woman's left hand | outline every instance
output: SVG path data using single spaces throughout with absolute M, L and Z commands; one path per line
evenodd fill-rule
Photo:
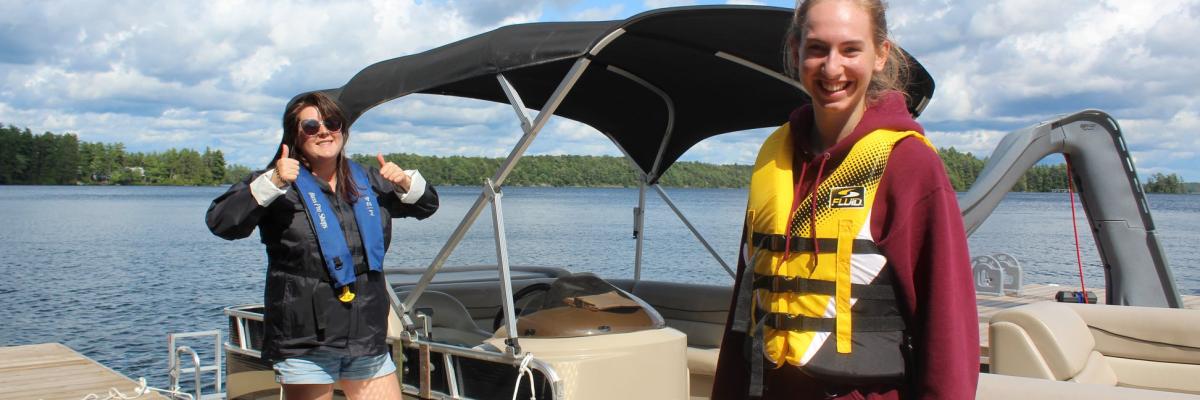
M 405 192 L 409 191 L 412 181 L 410 176 L 402 169 L 394 163 L 385 160 L 381 154 L 377 154 L 377 159 L 380 165 L 380 174 L 399 189 Z

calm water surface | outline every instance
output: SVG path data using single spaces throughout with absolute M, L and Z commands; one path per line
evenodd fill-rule
M 166 333 L 226 328 L 222 307 L 261 301 L 266 257 L 256 235 L 232 243 L 210 235 L 203 221 L 208 204 L 226 188 L 136 187 L 0 187 L 0 274 L 6 278 L 0 281 L 0 346 L 59 341 L 131 377 L 145 376 L 155 386 L 166 386 Z M 593 271 L 604 277 L 631 277 L 633 272 L 632 208 L 636 203 L 636 189 L 507 188 L 503 197 L 511 263 L 560 266 L 576 271 Z M 973 255 L 1007 252 L 1017 257 L 1025 269 L 1025 282 L 1077 285 L 1078 277 L 1067 194 L 1010 194 L 989 220 L 970 239 Z M 725 285 L 733 281 L 660 199 L 651 192 L 648 203 L 643 277 L 650 279 L 680 280 Z M 1182 294 L 1200 295 L 1200 251 L 1192 243 L 1200 234 L 1200 196 L 1158 195 L 1149 198 L 1161 241 Z M 479 188 L 441 188 L 442 208 L 426 221 L 400 220 L 393 225 L 395 239 L 384 264 L 388 266 L 426 267 L 479 193 Z M 745 198 L 745 190 L 667 189 L 673 200 L 729 263 L 735 260 Z M 484 213 L 447 264 L 495 263 L 490 212 Z M 1088 230 L 1081 233 L 1085 277 L 1089 286 L 1103 286 L 1100 262 Z M 198 342 L 188 344 L 211 358 L 211 345 Z

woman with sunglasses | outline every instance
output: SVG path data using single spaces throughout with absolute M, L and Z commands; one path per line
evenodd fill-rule
M 292 100 L 284 110 L 282 142 L 267 169 L 256 173 L 214 200 L 207 213 L 207 223 L 213 234 L 229 240 L 245 238 L 257 228 L 266 247 L 268 264 L 265 292 L 263 359 L 271 363 L 288 399 L 330 399 L 335 381 L 351 399 L 400 398 L 400 388 L 386 341 L 389 302 L 382 270 L 383 256 L 391 240 L 391 218 L 405 217 L 426 218 L 438 209 L 438 195 L 416 170 L 406 171 L 378 156 L 379 168 L 360 165 L 348 159 L 344 148 L 350 133 L 343 114 L 333 99 L 321 93 L 307 93 Z

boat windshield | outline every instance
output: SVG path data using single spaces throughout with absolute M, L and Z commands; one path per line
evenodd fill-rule
M 658 312 L 641 300 L 595 275 L 584 273 L 559 278 L 545 291 L 518 300 L 518 305 L 521 309 L 517 324 L 517 332 L 523 337 L 559 338 L 604 335 L 663 328 L 665 324 Z

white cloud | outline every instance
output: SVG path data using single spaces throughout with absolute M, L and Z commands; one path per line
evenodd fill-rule
M 1070 16 L 1075 15 L 1082 9 L 1095 4 L 1095 2 L 1082 0 L 1047 2 L 1036 0 L 1008 0 L 1000 2 L 989 2 L 974 12 L 967 24 L 970 28 L 968 32 L 975 37 L 985 39 L 1000 39 L 1021 33 L 1051 31 L 1063 27 L 1064 22 L 1072 22 Z
M 535 155 L 560 155 L 564 154 L 622 156 L 621 152 L 613 142 L 604 135 L 590 126 L 565 118 L 553 117 L 543 129 L 538 138 L 528 150 L 528 154 Z
M 450 5 L 464 15 L 470 23 L 479 26 L 500 26 L 514 23 L 534 21 L 541 13 L 541 7 L 545 0 L 449 0 Z
M 600 21 L 611 20 L 619 18 L 624 11 L 624 5 L 619 3 L 615 3 L 602 7 L 598 7 L 588 8 L 572 15 L 572 20 L 585 21 Z
M 84 141 L 124 142 L 131 151 L 164 150 L 168 147 L 220 147 L 230 161 L 259 166 L 275 151 L 281 107 L 295 92 L 339 86 L 370 63 L 423 51 L 503 25 L 544 19 L 601 20 L 620 18 L 648 9 L 693 4 L 760 4 L 754 0 L 653 0 L 610 2 L 570 0 L 467 1 L 367 0 L 313 5 L 293 0 L 147 4 L 131 0 L 9 3 L 0 17 L 0 103 L 0 122 L 42 131 L 79 133 Z M 936 144 L 984 155 L 1003 133 L 1064 113 L 1095 107 L 1111 113 L 1125 128 L 1140 171 L 1182 172 L 1190 181 L 1200 179 L 1200 167 L 1192 158 L 1192 149 L 1200 148 L 1200 100 L 1191 88 L 1200 87 L 1200 77 L 1190 66 L 1200 63 L 1200 47 L 1179 43 L 1200 35 L 1200 0 L 1163 0 L 1152 2 L 1066 0 L 1062 2 L 913 0 L 893 3 L 889 18 L 895 39 L 919 58 L 936 79 L 938 91 L 921 120 Z M 507 105 L 435 96 L 413 96 L 369 112 L 356 125 L 350 150 L 503 156 L 521 133 Z M 554 118 L 529 154 L 619 154 L 607 138 L 578 123 Z M 716 136 L 697 145 L 682 159 L 726 163 L 750 163 L 765 133 Z M 792 7 L 792 0 L 769 0 L 770 5 Z
M 700 161 L 721 164 L 732 164 L 753 165 L 763 141 L 773 132 L 776 128 L 761 128 L 711 137 L 699 142 L 681 156 L 679 160 L 688 161 Z
M 975 156 L 981 158 L 990 156 L 993 149 L 1004 135 L 1009 133 L 1004 131 L 986 130 L 969 130 L 965 131 L 946 132 L 942 131 L 930 131 L 926 132 L 928 140 L 937 148 L 953 148 L 961 152 L 967 153 L 971 153 Z
M 643 4 L 646 9 L 652 9 L 669 7 L 682 6 L 695 5 L 697 1 L 693 0 L 644 0 Z
M 230 72 L 230 79 L 233 86 L 241 90 L 252 90 L 257 89 L 270 80 L 272 76 L 283 68 L 292 64 L 288 58 L 276 54 L 273 48 L 259 48 L 249 57 L 234 64 Z
M 367 126 L 371 129 L 384 129 L 380 126 L 402 124 L 424 126 L 456 126 L 478 124 L 493 126 L 515 127 L 519 131 L 519 126 L 513 109 L 510 105 L 478 100 L 436 95 L 415 94 L 386 103 L 368 111 L 354 126 Z M 530 112 L 531 118 L 537 112 Z
M 1195 95 L 1179 89 L 1200 87 L 1200 77 L 1185 66 L 1195 62 L 1200 55 L 1193 47 L 1179 45 L 1177 38 L 1200 32 L 1200 1 L 1131 2 L 1109 1 L 1098 2 L 1076 1 L 1049 3 L 1026 0 L 999 2 L 955 2 L 927 0 L 901 4 L 892 10 L 893 29 L 901 44 L 916 55 L 937 80 L 937 92 L 922 119 L 938 145 L 954 146 L 962 150 L 984 153 L 999 140 L 997 133 L 1011 131 L 1062 114 L 1095 107 L 1108 112 L 1128 127 L 1150 126 L 1162 133 L 1149 140 L 1129 134 L 1131 146 L 1157 149 L 1168 144 L 1193 149 L 1200 143 L 1186 126 L 1186 116 L 1195 112 Z M 1162 151 L 1153 157 L 1138 157 L 1146 170 L 1167 165 L 1179 169 L 1185 162 L 1168 164 L 1187 155 L 1183 152 Z

